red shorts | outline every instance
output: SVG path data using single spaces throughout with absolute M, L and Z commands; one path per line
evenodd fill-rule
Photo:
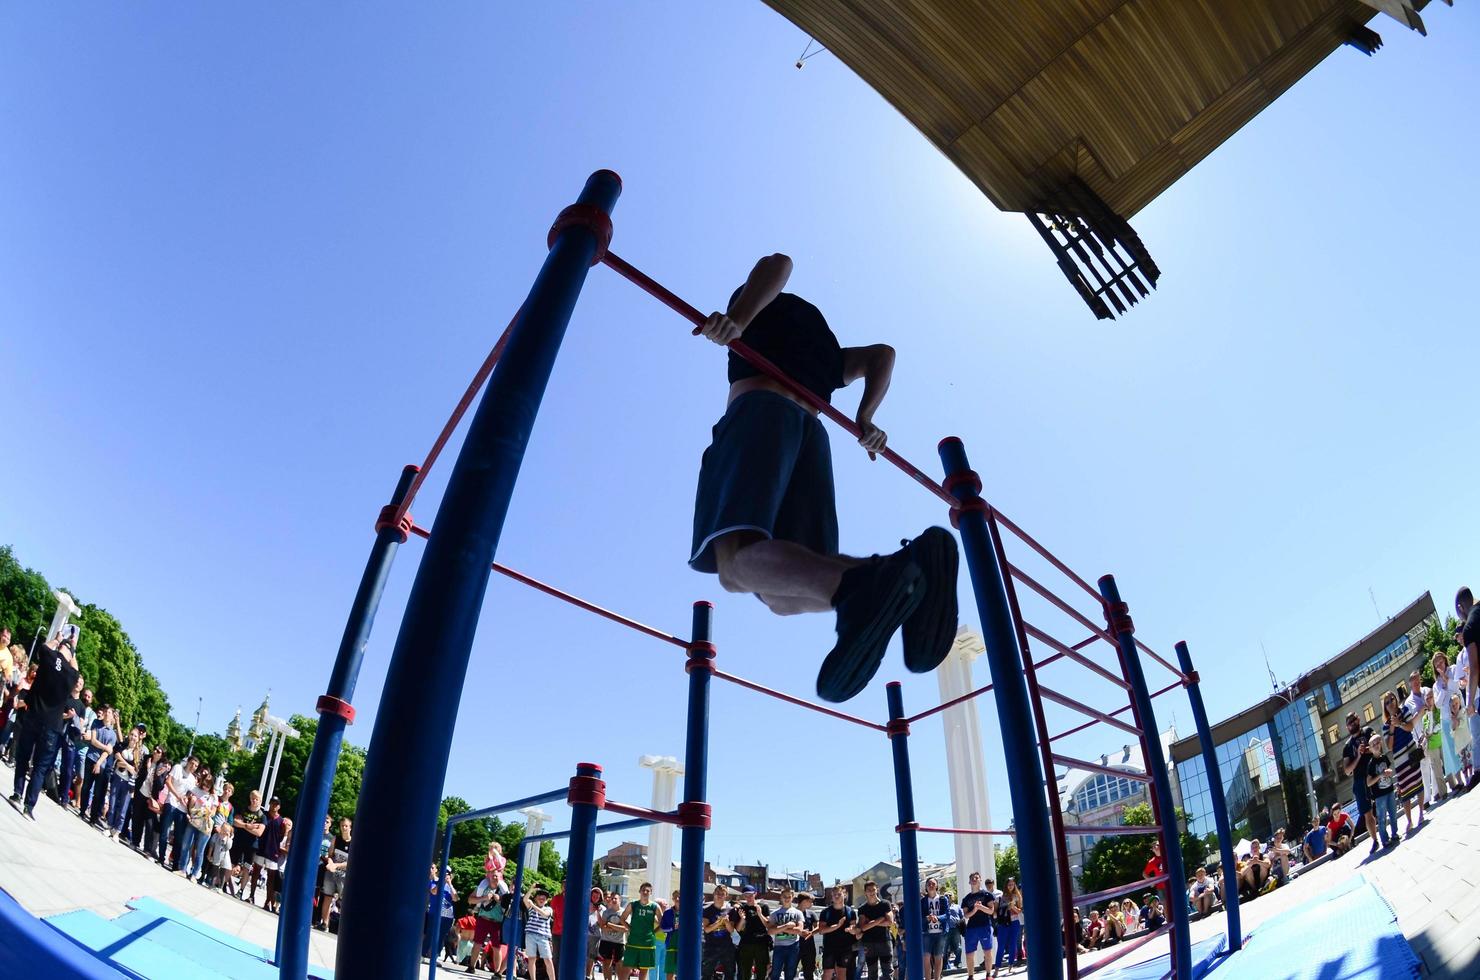
M 482 945 L 491 942 L 496 945 L 501 943 L 501 923 L 481 917 L 477 919 L 475 930 L 475 943 Z

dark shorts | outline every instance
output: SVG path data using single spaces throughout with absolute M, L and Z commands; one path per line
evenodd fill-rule
M 598 947 L 598 954 L 600 959 L 605 960 L 620 959 L 624 956 L 625 944 L 605 940 L 601 940 Z
M 1355 794 L 1355 801 L 1357 805 L 1359 818 L 1374 811 L 1374 806 L 1371 798 L 1369 794 L 1360 792 Z
M 830 947 L 825 944 L 822 953 L 822 963 L 823 969 L 851 969 L 854 963 L 855 953 L 855 946 L 851 943 L 846 945 Z
M 821 554 L 838 554 L 838 532 L 830 446 L 825 428 L 817 418 L 784 396 L 771 392 L 754 390 L 734 400 L 713 430 L 712 443 L 703 456 L 697 489 L 690 565 L 700 572 L 717 572 L 712 540 L 730 531 L 754 531 L 766 537 L 798 543 Z

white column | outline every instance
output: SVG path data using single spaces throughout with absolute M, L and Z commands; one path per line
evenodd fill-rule
M 265 800 L 270 801 L 274 791 L 283 751 L 287 737 L 287 733 L 283 731 L 277 731 L 276 754 L 272 761 L 271 775 L 266 790 Z
M 265 792 L 273 766 L 272 762 L 274 749 L 279 733 L 276 729 L 271 729 L 269 733 L 269 740 L 264 759 L 264 765 L 259 780 L 258 792 L 262 795 L 263 805 L 267 805 L 268 797 Z
M 70 616 L 80 615 L 81 611 L 69 594 L 56 589 L 53 594 L 58 603 L 50 627 L 46 636 L 47 640 L 54 639 L 61 627 L 67 623 Z
M 650 826 L 647 859 L 647 880 L 652 885 L 655 899 L 667 903 L 671 897 L 672 884 L 673 824 L 657 823 Z M 684 773 L 683 767 L 675 757 L 646 755 L 639 758 L 640 765 L 653 770 L 652 808 L 661 811 L 671 811 L 676 807 L 677 777 Z
M 525 837 L 540 835 L 548 822 L 552 819 L 551 815 L 536 807 L 529 807 L 518 811 L 526 816 Z M 522 860 L 526 871 L 538 870 L 539 843 L 524 844 L 522 850 L 523 856 Z
M 955 827 L 992 829 L 977 698 L 942 711 L 953 823 Z M 981 635 L 962 625 L 947 658 L 936 671 L 942 702 L 961 696 L 978 687 L 973 678 L 973 661 L 986 651 Z M 972 870 L 981 872 L 984 878 L 995 877 L 993 838 L 977 835 L 954 835 L 958 901 Z

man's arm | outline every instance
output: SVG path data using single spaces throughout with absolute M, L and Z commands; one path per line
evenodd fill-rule
M 713 312 L 695 332 L 723 346 L 739 338 L 755 317 L 780 294 L 789 279 L 792 269 L 792 260 L 784 254 L 776 253 L 760 259 L 752 270 L 740 292 L 726 313 Z
M 895 359 L 895 350 L 887 344 L 877 344 L 864 347 L 850 347 L 843 350 L 843 379 L 845 386 L 861 378 L 865 381 L 855 421 L 863 431 L 859 443 L 873 455 L 885 448 L 886 434 L 872 423 L 873 417 L 889 388 Z
M 1480 685 L 1480 669 L 1476 669 L 1480 664 L 1480 644 L 1472 642 L 1467 645 L 1468 656 L 1467 685 L 1469 696 L 1469 713 L 1473 715 L 1480 711 L 1480 704 L 1477 704 L 1477 685 Z

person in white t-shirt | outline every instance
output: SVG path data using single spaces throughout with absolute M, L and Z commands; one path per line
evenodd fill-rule
M 197 757 L 191 756 L 173 767 L 166 783 L 166 796 L 168 820 L 166 825 L 161 827 L 161 834 L 168 836 L 173 848 L 171 855 L 172 870 L 179 871 L 185 866 L 185 836 L 188 825 L 188 800 L 190 793 L 196 789 L 196 772 L 200 763 Z M 159 852 L 164 853 L 165 845 L 162 840 Z
M 1432 688 L 1434 702 L 1440 713 L 1441 747 L 1445 776 L 1449 792 L 1457 791 L 1460 787 L 1459 773 L 1461 768 L 1457 749 L 1454 741 L 1453 722 L 1451 711 L 1451 695 L 1460 692 L 1457 667 L 1449 664 L 1448 657 L 1444 651 L 1435 652 L 1432 662 L 1434 677 Z

